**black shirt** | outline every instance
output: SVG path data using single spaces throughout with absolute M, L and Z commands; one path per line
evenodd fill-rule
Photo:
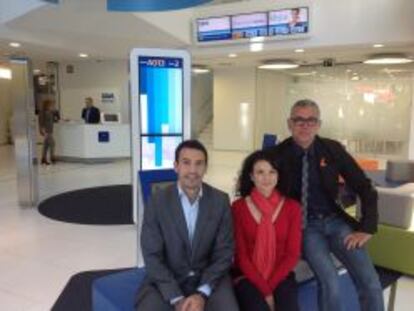
M 316 214 L 320 214 L 327 215 L 335 212 L 335 203 L 330 200 L 328 195 L 325 192 L 323 188 L 320 171 L 320 164 L 317 159 L 315 152 L 315 147 L 313 143 L 307 150 L 308 164 L 308 195 L 307 210 L 308 218 L 313 216 Z M 297 162 L 300 167 L 299 173 L 296 177 L 295 184 L 294 182 L 295 191 L 301 193 L 302 181 L 302 159 L 306 151 L 301 147 L 295 143 L 295 153 Z

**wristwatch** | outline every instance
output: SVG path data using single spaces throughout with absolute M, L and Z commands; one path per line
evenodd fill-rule
M 196 293 L 201 296 L 204 300 L 206 303 L 209 297 L 202 291 L 200 290 L 197 290 Z

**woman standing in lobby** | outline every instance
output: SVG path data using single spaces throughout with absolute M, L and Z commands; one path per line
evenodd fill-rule
M 54 123 L 60 119 L 58 112 L 54 108 L 54 101 L 49 99 L 44 100 L 42 105 L 42 109 L 39 114 L 39 119 L 40 133 L 44 138 L 42 152 L 41 164 L 49 165 L 51 163 L 55 163 L 56 159 L 55 158 L 54 150 L 55 146 L 55 141 L 53 135 L 53 131 Z M 47 156 L 49 150 L 50 152 L 50 162 L 47 161 Z
M 247 157 L 244 161 L 237 185 L 237 193 L 240 197 L 232 206 L 236 245 L 235 260 L 235 274 L 234 279 L 236 295 L 238 299 L 241 311 L 293 311 L 299 310 L 297 299 L 297 285 L 293 271 L 300 257 L 301 243 L 301 210 L 298 202 L 286 197 L 277 190 L 278 174 L 278 168 L 266 151 L 256 151 Z

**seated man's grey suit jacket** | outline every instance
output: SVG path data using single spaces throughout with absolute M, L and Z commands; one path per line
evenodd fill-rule
M 199 285 L 209 284 L 214 292 L 214 288 L 227 273 L 231 265 L 234 251 L 232 221 L 228 195 L 221 191 L 203 183 L 203 193 L 200 199 L 197 222 L 192 243 L 190 243 L 187 227 L 176 183 L 156 192 L 150 199 L 145 209 L 141 238 L 141 243 L 147 274 L 146 285 L 153 285 L 159 290 L 163 298 L 168 301 L 184 294 L 179 285 L 192 271 L 201 278 Z

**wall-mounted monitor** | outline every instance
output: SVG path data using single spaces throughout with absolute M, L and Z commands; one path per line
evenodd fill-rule
M 267 22 L 267 12 L 262 12 L 260 13 L 240 14 L 231 16 L 232 39 L 237 39 L 267 36 L 268 31 Z
M 290 38 L 294 39 L 309 37 L 310 33 L 311 5 L 307 6 L 300 6 L 292 8 L 284 8 L 251 13 L 244 13 L 215 17 L 199 18 L 194 21 L 194 39 L 196 44 L 203 45 L 230 43 L 237 43 L 248 42 L 250 38 L 259 37 L 264 37 L 268 40 L 285 40 Z
M 197 41 L 200 42 L 218 41 L 231 39 L 231 31 L 230 16 L 224 16 L 220 17 L 216 17 L 202 18 L 196 20 Z
M 305 34 L 309 32 L 309 11 L 308 7 L 298 7 L 300 8 L 285 9 L 273 11 L 269 11 L 269 17 L 268 21 L 269 27 L 269 36 L 278 36 L 298 34 Z
M 101 117 L 100 119 L 102 123 L 121 123 L 121 118 L 120 113 L 109 113 L 103 112 L 101 113 Z

